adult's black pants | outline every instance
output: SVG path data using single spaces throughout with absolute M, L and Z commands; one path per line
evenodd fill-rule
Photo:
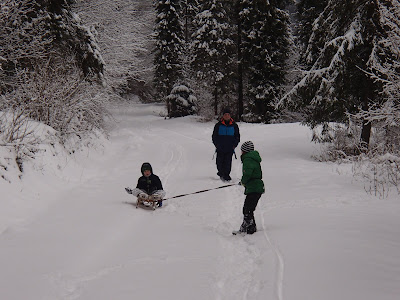
M 233 151 L 231 152 L 225 152 L 217 151 L 216 163 L 218 172 L 218 175 L 223 177 L 224 178 L 228 177 L 230 174 L 232 165 L 232 161 Z

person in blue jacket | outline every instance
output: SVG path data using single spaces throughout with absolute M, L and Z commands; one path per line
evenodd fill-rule
M 215 145 L 217 157 L 216 156 L 217 174 L 223 181 L 230 181 L 231 179 L 230 175 L 232 163 L 232 157 L 235 149 L 240 141 L 240 134 L 238 125 L 234 121 L 231 117 L 231 112 L 227 107 L 223 111 L 223 115 L 220 121 L 215 125 L 212 136 L 212 140 L 214 145 Z

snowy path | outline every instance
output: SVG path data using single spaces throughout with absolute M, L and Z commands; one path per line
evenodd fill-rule
M 114 110 L 117 123 L 103 151 L 76 154 L 76 160 L 63 165 L 63 179 L 49 172 L 26 174 L 20 193 L 0 183 L 0 188 L 9 188 L 8 200 L 22 206 L 26 203 L 25 213 L 17 217 L 9 216 L 1 225 L 6 228 L 0 236 L 0 291 L 2 299 L 200 299 L 338 300 L 396 300 L 400 292 L 400 201 L 395 197 L 380 201 L 363 192 L 362 183 L 354 182 L 346 167 L 319 163 L 310 158 L 316 146 L 309 143 L 308 129 L 295 124 L 268 125 L 240 124 L 242 141 L 253 140 L 263 159 L 263 169 L 267 192 L 261 199 L 256 212 L 256 219 L 259 231 L 252 236 L 236 237 L 230 233 L 241 224 L 241 211 L 244 197 L 242 187 L 235 186 L 166 201 L 164 207 L 155 211 L 133 208 L 134 198 L 124 192 L 124 187 L 135 186 L 142 162 L 149 161 L 162 181 L 168 197 L 223 185 L 216 175 L 210 136 L 214 124 L 197 122 L 192 118 L 165 120 L 158 116 L 159 106 L 137 104 L 133 107 L 123 107 Z M 241 174 L 240 158 L 233 162 L 232 178 L 237 183 Z

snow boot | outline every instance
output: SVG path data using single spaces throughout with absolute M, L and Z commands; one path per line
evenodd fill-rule
M 244 220 L 242 225 L 242 227 L 244 223 L 245 225 L 245 232 L 248 234 L 252 234 L 256 232 L 257 230 L 257 229 L 253 213 L 249 213 L 244 215 Z
M 256 232 L 257 230 L 256 224 L 254 219 L 251 219 L 247 224 L 246 233 L 248 234 L 252 234 Z
M 225 175 L 224 177 L 224 181 L 231 181 L 231 177 L 229 175 Z
M 246 221 L 243 221 L 239 229 L 240 230 L 234 231 L 231 233 L 234 235 L 245 235 L 247 232 L 247 225 Z
M 247 231 L 247 222 L 245 221 L 243 221 L 239 229 L 239 233 L 240 232 L 246 233 Z

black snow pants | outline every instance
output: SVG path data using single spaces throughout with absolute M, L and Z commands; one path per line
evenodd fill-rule
M 244 202 L 243 211 L 244 218 L 242 226 L 246 229 L 247 233 L 251 234 L 257 231 L 256 222 L 255 223 L 254 212 L 255 210 L 259 200 L 260 199 L 262 194 L 260 193 L 251 193 L 247 195 Z
M 226 180 L 230 180 L 230 174 L 232 165 L 232 161 L 233 151 L 231 152 L 227 152 L 217 151 L 216 163 L 218 172 L 218 176 L 222 177 Z

